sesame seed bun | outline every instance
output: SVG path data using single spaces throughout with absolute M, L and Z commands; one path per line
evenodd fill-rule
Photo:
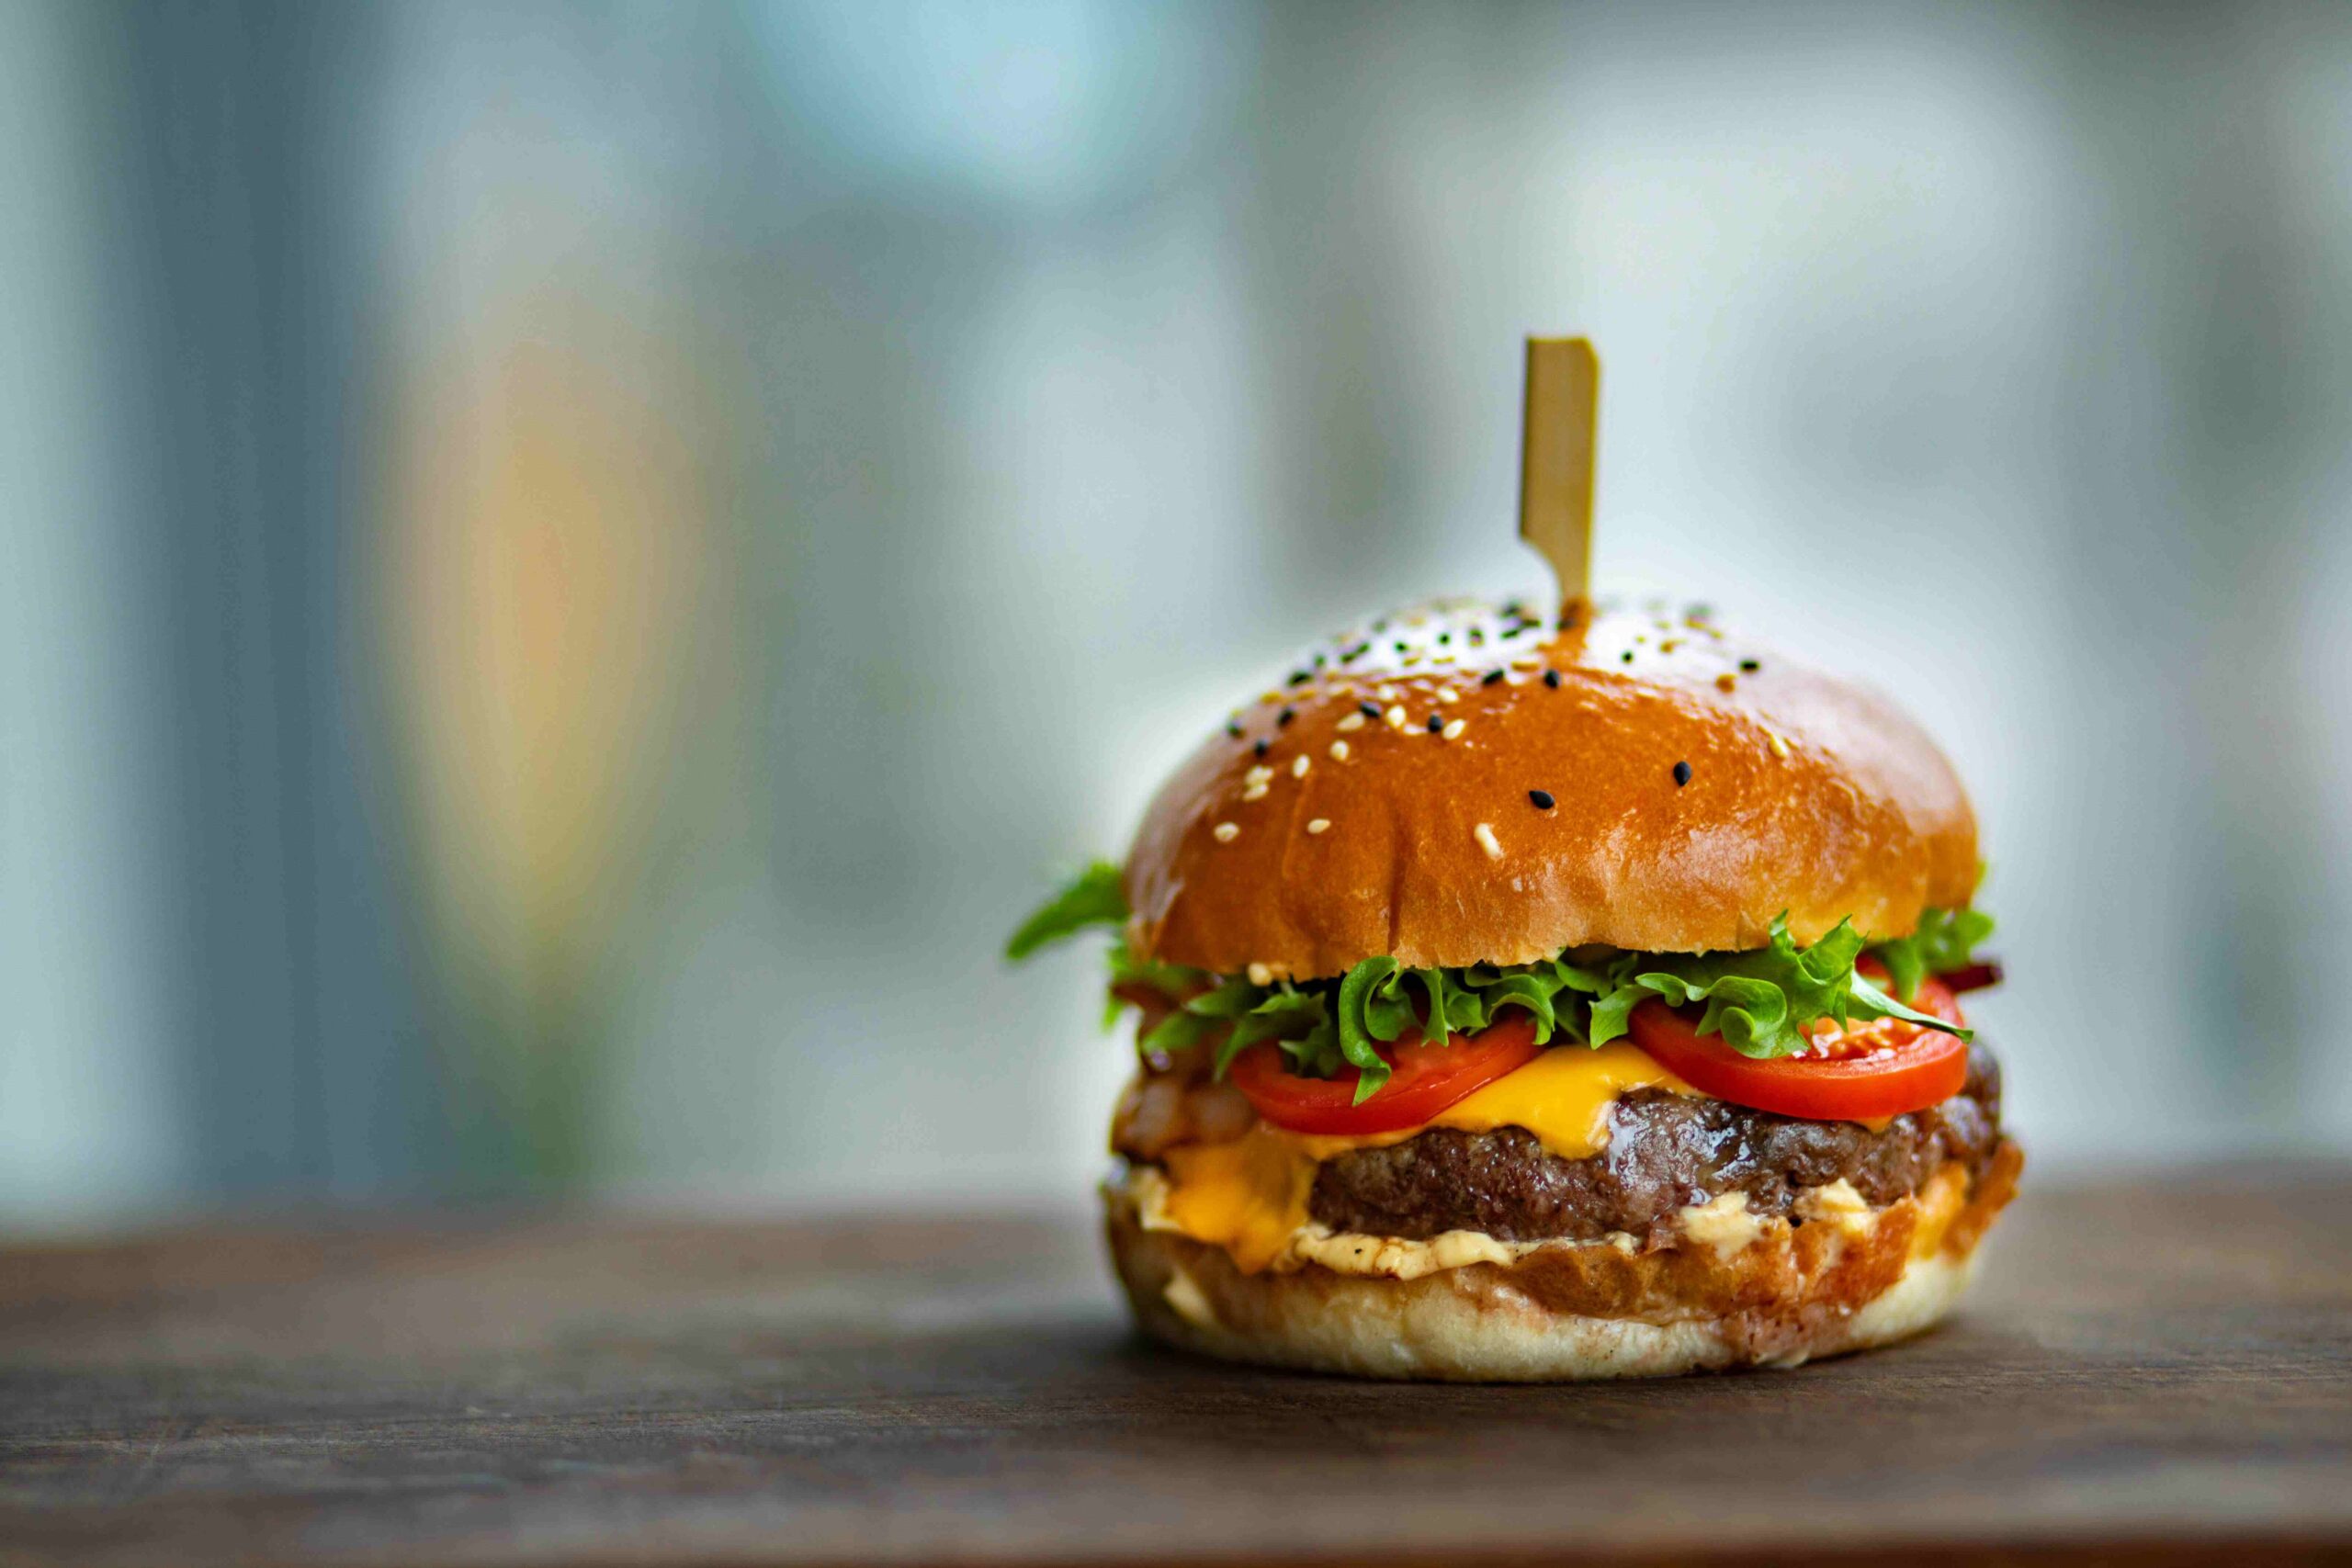
M 1139 1325 L 1157 1340 L 1222 1359 L 1358 1376 L 1469 1382 L 1550 1382 L 1659 1376 L 1747 1366 L 1788 1366 L 1900 1340 L 1929 1328 L 1953 1308 L 1972 1275 L 1981 1237 L 2013 1193 L 2023 1156 L 2007 1143 L 1973 1188 L 1958 1166 L 1946 1166 L 1921 1193 L 1867 1213 L 1798 1225 L 1776 1220 L 1736 1249 L 1690 1243 L 1645 1253 L 1598 1243 L 1545 1244 L 1506 1264 L 1480 1262 L 1397 1279 L 1315 1267 L 1244 1274 L 1223 1250 L 1148 1224 L 1130 1187 L 1115 1181 L 1104 1189 L 1109 1249 Z
M 1379 954 L 1413 965 L 1525 963 L 1589 942 L 1652 953 L 1758 948 L 1781 912 L 1803 942 L 1849 917 L 1872 940 L 1908 934 L 1925 908 L 1965 903 L 1979 875 L 1975 818 L 1952 768 L 1918 728 L 1871 691 L 1803 669 L 1700 621 L 1621 612 L 1538 623 L 1516 609 L 1453 601 L 1400 615 L 1314 650 L 1286 683 L 1235 716 L 1178 770 L 1151 805 L 1125 867 L 1137 954 L 1228 974 L 1258 964 L 1275 976 L 1326 978 Z

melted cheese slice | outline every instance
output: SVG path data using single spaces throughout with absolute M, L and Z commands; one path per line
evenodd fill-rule
M 1164 1159 L 1170 1183 L 1164 1212 L 1172 1227 L 1193 1239 L 1226 1248 L 1244 1273 L 1261 1271 L 1286 1253 L 1308 1222 L 1307 1203 L 1317 1163 L 1354 1149 L 1394 1145 L 1435 1126 L 1480 1133 L 1515 1125 L 1533 1134 L 1550 1153 L 1567 1159 L 1588 1158 L 1607 1145 L 1609 1110 L 1622 1093 L 1650 1086 L 1687 1094 L 1694 1092 L 1634 1046 L 1614 1043 L 1596 1049 L 1572 1045 L 1546 1051 L 1521 1067 L 1476 1091 L 1419 1129 L 1362 1137 L 1297 1134 L 1261 1122 L 1241 1138 L 1226 1144 L 1183 1145 L 1169 1150 Z

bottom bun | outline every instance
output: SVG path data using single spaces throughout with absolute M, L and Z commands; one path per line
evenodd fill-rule
M 1973 1187 L 1959 1166 L 1948 1166 L 1921 1195 L 1878 1209 L 1797 1225 L 1776 1220 L 1736 1252 L 1687 1244 L 1645 1254 L 1609 1245 L 1559 1243 L 1523 1250 L 1512 1263 L 1480 1262 L 1406 1278 L 1339 1272 L 1316 1265 L 1245 1275 L 1224 1250 L 1147 1224 L 1129 1181 L 1105 1187 L 1109 1247 L 1141 1327 L 1154 1337 L 1182 1348 L 1238 1361 L 1380 1378 L 1475 1382 L 1549 1382 L 1656 1376 L 1748 1366 L 1785 1367 L 1903 1339 L 1932 1326 L 1952 1308 L 1972 1276 L 1978 1240 L 2012 1193 L 2022 1155 L 2006 1141 Z

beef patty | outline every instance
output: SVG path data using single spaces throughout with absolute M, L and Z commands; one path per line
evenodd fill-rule
M 1745 1191 L 1753 1214 L 1782 1215 L 1801 1190 L 1845 1179 L 1874 1207 L 1917 1192 L 1946 1161 L 1961 1160 L 1974 1179 L 1999 1143 L 1999 1067 L 1980 1043 L 1971 1048 L 1967 1081 L 1958 1095 L 1927 1110 L 1896 1117 L 1877 1133 L 1858 1123 L 1795 1119 L 1718 1100 L 1645 1089 L 1623 1096 L 1611 1109 L 1608 1146 L 1593 1157 L 1569 1160 L 1547 1153 L 1533 1134 L 1512 1126 L 1484 1134 L 1436 1128 L 1394 1145 L 1349 1152 L 1320 1165 L 1309 1201 L 1312 1217 L 1334 1230 L 1421 1240 L 1455 1229 L 1480 1231 L 1507 1242 L 1564 1237 L 1589 1240 L 1624 1231 L 1660 1246 L 1670 1240 L 1676 1211 L 1729 1192 Z

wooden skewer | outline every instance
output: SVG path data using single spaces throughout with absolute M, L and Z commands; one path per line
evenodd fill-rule
M 1599 367 L 1594 350 L 1587 338 L 1531 338 L 1527 340 L 1520 535 L 1549 561 L 1557 578 L 1563 610 L 1583 604 L 1589 596 Z

